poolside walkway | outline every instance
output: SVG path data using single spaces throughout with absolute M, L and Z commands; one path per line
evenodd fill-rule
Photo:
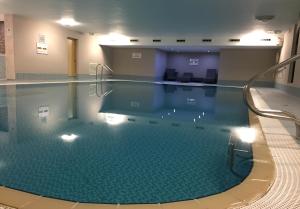
M 281 121 L 273 119 L 261 118 L 260 116 L 260 121 L 268 144 L 275 162 L 276 168 L 276 178 L 274 184 L 265 196 L 249 206 L 242 208 L 245 209 L 294 209 L 300 208 L 300 141 L 295 140 L 295 131 L 296 133 L 295 125 L 291 122 Z M 300 98 L 289 95 L 280 90 L 268 88 L 258 88 L 252 91 L 252 94 L 256 105 L 261 108 L 267 108 L 287 110 L 299 116 L 300 116 Z

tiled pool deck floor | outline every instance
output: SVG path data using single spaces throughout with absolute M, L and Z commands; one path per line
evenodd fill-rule
M 295 130 L 292 123 L 282 123 L 277 120 L 271 119 L 259 118 L 266 140 L 260 132 L 257 140 L 253 146 L 254 158 L 254 166 L 253 170 L 245 182 L 221 194 L 212 196 L 207 198 L 176 203 L 148 205 L 98 205 L 82 204 L 50 199 L 8 189 L 4 187 L 0 188 L 0 203 L 4 203 L 15 208 L 34 209 L 46 209 L 50 208 L 69 209 L 139 209 L 214 209 L 237 208 L 290 208 L 288 209 L 300 208 L 300 147 L 292 135 Z M 281 109 L 289 109 L 299 112 L 300 98 L 293 98 L 275 89 L 257 89 L 252 92 L 255 103 L 261 107 L 267 107 L 267 104 L 279 105 Z M 260 125 L 256 117 L 251 113 L 250 122 L 255 128 L 260 129 Z M 274 167 L 271 154 L 275 162 L 276 172 L 276 179 L 273 171 Z M 266 142 L 269 145 L 271 152 L 269 152 Z M 0 209 L 7 207 L 0 205 Z M 269 101 L 263 101 L 270 97 Z M 272 109 L 276 107 L 269 105 Z M 297 99 L 297 103 L 293 100 Z
M 260 118 L 260 122 L 275 163 L 276 171 L 276 177 L 273 185 L 270 190 L 265 196 L 249 206 L 242 208 L 245 209 L 296 209 L 300 208 L 300 141 L 295 140 L 295 127 L 292 122 L 280 121 L 272 119 Z M 279 90 L 264 88 L 259 88 L 251 92 L 257 106 L 263 108 L 268 108 L 286 110 L 290 111 L 300 117 L 300 98 L 289 95 Z

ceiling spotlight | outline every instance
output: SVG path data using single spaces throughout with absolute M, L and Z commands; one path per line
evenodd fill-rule
M 274 33 L 277 34 L 281 34 L 282 32 L 282 30 L 274 30 Z
M 266 22 L 273 20 L 275 17 L 274 15 L 259 15 L 254 18 L 257 20 L 265 23 Z
M 266 32 L 269 34 L 277 34 L 277 35 L 282 33 L 282 30 L 271 30 Z
M 122 34 L 118 33 L 110 33 L 106 35 L 103 35 L 99 36 L 98 41 L 100 45 L 128 45 L 130 42 L 130 38 Z
M 63 26 L 71 27 L 80 25 L 81 24 L 72 18 L 66 17 L 64 18 L 62 18 L 56 22 L 60 24 Z

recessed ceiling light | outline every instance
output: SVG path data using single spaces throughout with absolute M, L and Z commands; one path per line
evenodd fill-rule
M 120 33 L 113 32 L 106 35 L 99 36 L 98 40 L 100 45 L 126 45 L 130 44 L 130 38 Z
M 269 34 L 281 34 L 283 32 L 280 30 L 271 30 L 266 32 Z
M 80 25 L 81 24 L 72 18 L 70 18 L 64 17 L 66 18 L 62 18 L 56 22 L 62 25 L 62 26 L 66 26 L 71 27 Z
M 282 30 L 274 30 L 274 33 L 277 34 L 281 34 L 282 32 Z
M 276 46 L 279 44 L 279 40 L 276 34 L 271 34 L 266 32 L 262 30 L 256 30 L 249 33 L 245 34 L 241 37 L 241 45 L 252 46 Z
M 263 22 L 267 22 L 274 19 L 276 17 L 273 15 L 258 15 L 254 18 L 257 20 Z

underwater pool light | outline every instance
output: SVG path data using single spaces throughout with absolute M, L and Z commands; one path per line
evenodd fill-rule
M 235 131 L 236 135 L 242 142 L 249 143 L 253 143 L 255 141 L 256 137 L 256 130 L 252 128 L 249 128 L 244 127 L 240 128 L 237 128 Z
M 126 117 L 125 115 L 117 114 L 110 113 L 106 113 L 105 115 L 105 119 L 107 124 L 115 126 L 115 125 L 119 125 L 125 122 L 126 121 Z
M 65 134 L 61 136 L 61 139 L 66 142 L 71 142 L 75 141 L 78 137 L 78 136 L 74 134 L 69 134 L 71 135 L 67 134 Z

